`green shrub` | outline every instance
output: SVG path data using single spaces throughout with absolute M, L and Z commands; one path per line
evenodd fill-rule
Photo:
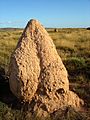
M 86 60 L 82 58 L 72 57 L 70 58 L 66 58 L 68 59 L 64 60 L 64 63 L 67 69 L 69 76 L 70 81 L 73 82 L 77 82 L 75 81 L 82 82 L 86 79 L 86 73 L 87 65 L 85 61 Z
M 81 72 L 82 72 L 82 70 L 86 67 L 85 60 L 83 58 L 71 57 L 72 58 L 68 58 L 64 61 L 64 65 L 65 64 L 67 69 L 70 74 L 73 74 L 74 72 L 74 75 L 76 70 L 76 73 Z

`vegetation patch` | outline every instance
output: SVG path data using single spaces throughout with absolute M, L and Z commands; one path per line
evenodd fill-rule
M 57 115 L 57 120 L 89 120 L 90 118 L 90 30 L 75 28 L 58 29 L 58 31 L 55 31 L 55 28 L 51 29 L 47 29 L 48 32 L 54 41 L 56 47 L 58 52 L 64 63 L 66 68 L 68 71 L 70 83 L 70 89 L 75 92 L 80 96 L 80 98 L 84 99 L 85 103 L 85 109 L 84 111 L 79 113 L 74 110 L 74 109 L 70 107 L 66 109 L 66 112 L 64 111 L 60 113 L 58 117 Z M 37 120 L 42 119 L 34 116 L 33 118 L 32 113 L 30 113 L 27 109 L 25 112 L 25 106 L 21 104 L 20 103 L 12 94 L 10 91 L 7 74 L 10 57 L 21 35 L 23 30 L 21 29 L 0 29 L 0 120 L 23 120 L 24 117 L 25 119 L 26 120 L 33 120 L 33 119 Z M 52 117 L 49 116 L 45 119 L 49 120 L 53 118 Z

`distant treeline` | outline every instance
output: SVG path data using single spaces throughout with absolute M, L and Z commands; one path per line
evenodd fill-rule
M 47 28 L 45 29 L 49 32 L 58 32 L 62 30 L 74 30 L 85 29 L 90 30 L 90 27 L 86 28 Z M 0 31 L 13 31 L 20 30 L 24 30 L 24 28 L 0 28 Z
M 14 31 L 19 30 L 23 30 L 23 28 L 0 28 L 0 31 Z

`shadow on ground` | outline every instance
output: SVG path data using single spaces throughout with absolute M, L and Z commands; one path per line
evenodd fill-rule
M 9 78 L 5 76 L 5 72 L 3 68 L 1 66 L 0 69 L 0 100 L 1 102 L 6 104 L 14 109 L 19 109 L 17 110 L 21 109 L 21 105 L 22 106 L 20 101 L 14 96 L 10 90 L 9 83 Z

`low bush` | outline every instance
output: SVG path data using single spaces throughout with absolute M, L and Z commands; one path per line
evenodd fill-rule
M 64 63 L 68 72 L 69 76 L 69 80 L 72 82 L 85 82 L 89 81 L 89 79 L 90 75 L 89 77 L 90 69 L 90 62 L 89 64 L 90 61 L 88 61 L 83 58 L 72 57 L 70 58 L 66 58 L 68 59 L 64 60 Z

